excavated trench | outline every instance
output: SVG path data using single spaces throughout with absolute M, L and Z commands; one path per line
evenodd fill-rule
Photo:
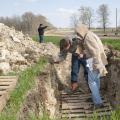
M 88 86 L 86 82 L 82 77 L 83 77 L 82 69 L 81 67 L 80 78 L 80 83 L 79 81 L 80 89 L 75 93 L 69 93 L 69 95 L 66 91 L 68 90 L 70 82 L 70 62 L 64 62 L 59 65 L 55 65 L 47 64 L 43 72 L 39 74 L 38 78 L 36 78 L 36 84 L 32 90 L 28 93 L 19 113 L 18 114 L 18 119 L 21 120 L 28 120 L 29 116 L 32 112 L 36 117 L 37 118 L 44 116 L 44 113 L 48 113 L 46 114 L 51 118 L 56 120 L 64 118 L 76 120 L 83 120 L 87 118 L 91 119 L 94 115 L 94 112 L 96 112 L 98 117 L 105 116 L 109 119 L 112 109 L 117 108 L 120 103 L 120 59 L 114 58 L 109 60 L 109 64 L 107 67 L 109 74 L 105 77 L 101 79 L 101 92 L 104 105 L 104 108 L 96 110 L 96 111 L 91 110 L 91 106 L 94 104 L 91 102 L 86 102 L 87 98 L 91 98 L 91 95 L 89 91 Z

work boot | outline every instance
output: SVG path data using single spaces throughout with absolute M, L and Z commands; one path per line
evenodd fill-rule
M 71 82 L 71 89 L 74 93 L 76 91 L 78 87 L 78 83 L 77 82 L 73 82 L 72 84 Z
M 101 104 L 95 105 L 93 105 L 90 109 L 94 110 L 101 109 L 105 107 L 102 102 Z
M 93 98 L 87 98 L 86 102 L 93 102 L 92 99 Z

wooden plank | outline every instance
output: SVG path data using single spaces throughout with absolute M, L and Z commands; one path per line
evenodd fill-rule
M 64 95 L 79 95 L 84 93 L 80 92 L 68 93 L 63 91 L 61 94 Z
M 66 105 L 68 104 L 64 105 L 62 105 L 62 110 L 71 109 L 78 109 L 83 108 L 83 105 L 77 106 L 71 106 L 70 104 Z
M 0 89 L 9 89 L 11 87 L 9 86 L 0 86 Z
M 89 114 L 95 112 L 91 110 L 87 110 L 87 111 L 83 109 L 73 109 L 67 110 L 69 109 L 65 110 L 62 110 L 62 113 L 80 113 L 78 114 L 84 113 L 88 114 L 89 112 Z M 108 112 L 112 111 L 108 108 L 106 108 L 102 109 L 96 110 L 97 114 L 99 112 L 106 112 L 110 111 Z
M 79 103 L 62 103 L 62 106 L 68 106 L 66 105 L 73 106 L 80 106 L 84 107 L 85 103 L 81 103 L 83 102 Z
M 18 79 L 18 76 L 0 76 L 0 79 Z
M 0 113 L 5 106 L 6 104 L 7 99 L 8 100 L 10 96 L 11 95 L 9 95 L 11 91 L 15 88 L 17 81 L 18 77 L 14 76 L 0 76 Z
M 67 100 L 71 99 L 72 100 L 77 99 L 81 100 L 90 98 L 90 96 L 83 96 L 85 97 L 80 96 L 70 97 L 72 96 L 68 97 L 61 98 L 64 100 L 65 98 L 65 100 L 69 99 Z
M 81 109 L 72 109 L 68 110 L 70 109 L 64 110 L 62 110 L 62 113 L 77 113 L 82 114 L 80 113 L 85 113 L 85 111 L 82 107 Z
M 85 103 L 91 105 L 94 103 L 92 102 L 86 102 L 86 100 L 85 99 L 81 100 L 77 99 L 79 100 L 75 99 L 77 100 L 63 100 L 62 103 L 79 103 L 84 104 Z M 105 100 L 103 100 L 103 103 L 107 103 L 107 101 Z
M 64 97 L 68 97 L 66 96 L 71 97 L 69 96 L 73 97 L 71 96 L 77 96 L 82 97 L 91 96 L 91 94 L 63 94 L 60 96 Z
M 16 78 L 6 78 L 8 79 L 4 78 L 0 78 L 0 81 L 4 80 L 5 81 L 13 81 L 18 79 Z
M 108 112 L 99 112 L 95 114 L 98 116 L 107 116 L 111 115 L 111 111 L 106 111 Z M 86 114 L 87 117 L 93 117 L 94 116 L 94 112 L 93 114 Z
M 75 117 L 79 118 L 77 117 L 82 118 L 80 117 L 84 118 L 87 116 L 83 113 L 84 114 L 77 114 L 73 113 L 71 114 L 62 114 L 62 119 L 63 117 L 66 118 L 77 118 Z
M 1 85 L 7 84 L 8 85 L 12 84 L 14 82 L 5 81 L 1 81 L 0 84 Z

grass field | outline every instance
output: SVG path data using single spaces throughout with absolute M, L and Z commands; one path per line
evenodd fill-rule
M 51 42 L 56 45 L 58 46 L 59 44 L 59 42 L 62 37 L 60 36 L 45 36 L 44 38 L 45 42 Z M 36 36 L 34 36 L 33 39 L 34 41 L 38 41 L 39 43 L 39 38 Z
M 114 48 L 115 49 L 120 51 L 120 38 L 119 40 L 113 39 L 102 39 L 103 44 L 108 45 Z M 56 45 L 58 46 L 59 44 L 59 42 L 62 37 L 58 36 L 45 36 L 45 42 L 51 42 Z M 38 38 L 37 37 L 33 37 L 33 40 L 38 41 Z
M 116 50 L 119 50 L 120 52 L 120 40 L 110 39 L 104 39 L 102 40 L 103 44 L 111 46 Z

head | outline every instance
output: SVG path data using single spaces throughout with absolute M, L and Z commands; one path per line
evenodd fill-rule
M 85 35 L 88 31 L 88 29 L 86 25 L 82 24 L 78 24 L 75 28 L 75 33 L 78 34 L 76 35 L 80 37 L 80 39 L 83 39 Z
M 42 24 L 38 25 L 40 26 L 44 25 Z
M 60 51 L 67 52 L 69 50 L 70 46 L 71 46 L 70 41 L 68 38 L 64 38 L 60 40 Z

